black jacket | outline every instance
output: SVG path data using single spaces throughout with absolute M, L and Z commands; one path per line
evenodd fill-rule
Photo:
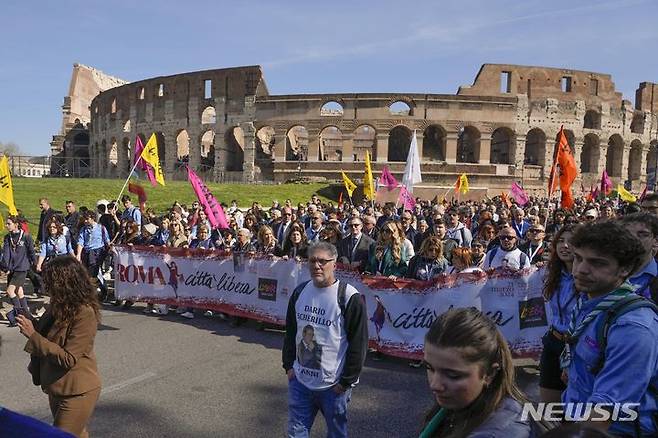
M 360 238 L 354 251 L 351 251 L 352 236 L 350 235 L 340 240 L 337 246 L 339 262 L 342 263 L 348 264 L 352 262 L 360 262 L 360 271 L 363 272 L 368 261 L 369 257 L 375 246 L 375 241 L 363 233 L 362 233 Z
M 50 208 L 47 210 L 41 212 L 40 216 L 39 227 L 37 235 L 37 240 L 42 243 L 47 237 L 49 235 L 46 227 L 51 218 L 58 214 L 62 213 L 51 208 Z
M 12 243 L 12 232 L 5 235 L 0 261 L 0 265 L 3 270 L 25 272 L 30 270 L 35 261 L 35 256 L 34 245 L 31 235 L 19 232 L 15 235 Z M 17 243 L 16 239 L 21 233 L 22 235 Z

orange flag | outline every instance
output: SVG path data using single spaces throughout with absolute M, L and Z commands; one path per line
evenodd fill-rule
M 571 148 L 564 133 L 562 126 L 558 135 L 556 161 L 559 166 L 559 185 L 562 195 L 561 203 L 564 208 L 572 208 L 574 205 L 574 199 L 571 191 L 571 187 L 577 176 L 577 169 Z

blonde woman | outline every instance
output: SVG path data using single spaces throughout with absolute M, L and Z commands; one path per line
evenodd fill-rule
M 383 275 L 392 278 L 400 277 L 404 276 L 407 270 L 407 263 L 404 258 L 403 249 L 404 235 L 400 233 L 399 228 L 394 221 L 387 221 L 382 226 L 374 252 L 371 256 L 367 265 L 366 272 L 377 275 Z
M 172 220 L 170 226 L 170 235 L 167 246 L 175 248 L 183 248 L 189 246 L 189 240 L 182 222 L 180 221 Z

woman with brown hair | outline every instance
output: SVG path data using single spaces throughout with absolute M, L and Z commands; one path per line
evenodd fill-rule
M 522 405 L 527 399 L 516 385 L 514 367 L 508 344 L 492 320 L 475 308 L 450 309 L 434 321 L 425 337 L 424 360 L 430 389 L 435 399 L 435 404 L 426 417 L 421 437 L 426 438 L 433 437 L 450 438 L 478 436 L 526 438 L 532 435 L 530 423 L 521 420 Z
M 35 330 L 31 320 L 24 316 L 17 317 L 21 333 L 28 338 L 25 350 L 32 355 L 28 369 L 32 375 L 33 383 L 40 386 L 48 396 L 55 426 L 79 437 L 88 437 L 87 426 L 101 391 L 101 382 L 93 349 L 97 326 L 100 320 L 100 311 L 96 288 L 85 267 L 72 256 L 62 256 L 54 259 L 45 266 L 42 274 L 45 291 L 51 298 L 49 308 L 39 321 Z
M 571 273 L 574 257 L 569 244 L 569 240 L 573 234 L 575 226 L 568 223 L 558 230 L 551 243 L 550 257 L 547 264 L 543 290 L 544 299 L 548 302 L 552 317 L 549 329 L 542 339 L 544 346 L 540 360 L 540 378 L 539 387 L 541 400 L 548 403 L 561 401 L 561 393 L 567 388 L 561 378 L 560 356 L 565 346 L 565 334 L 568 330 L 572 311 L 578 302 L 573 277 Z
M 302 225 L 298 223 L 293 223 L 290 227 L 287 237 L 283 244 L 283 247 L 275 254 L 285 259 L 294 259 L 298 261 L 307 257 L 307 237 L 304 229 Z
M 275 237 L 271 227 L 268 225 L 261 225 L 258 231 L 257 241 L 256 246 L 257 253 L 264 255 L 273 255 L 277 250 L 277 241 Z
M 405 277 L 426 281 L 432 280 L 445 272 L 448 268 L 448 262 L 443 256 L 443 244 L 440 238 L 436 236 L 429 236 L 423 241 L 418 254 L 411 258 L 407 272 Z
M 383 224 L 376 245 L 375 250 L 372 254 L 366 267 L 366 272 L 376 275 L 383 275 L 393 278 L 405 276 L 407 269 L 407 263 L 404 258 L 403 247 L 404 235 L 400 233 L 399 228 L 394 221 L 388 221 Z

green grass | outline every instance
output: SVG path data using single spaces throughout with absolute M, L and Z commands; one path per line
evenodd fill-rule
M 52 208 L 65 212 L 65 201 L 72 200 L 79 206 L 94 208 L 98 199 L 116 199 L 125 180 L 95 179 L 47 178 L 13 178 L 15 206 L 22 211 L 29 221 L 38 223 L 40 213 L 38 200 L 42 197 L 49 198 Z M 289 198 L 295 204 L 309 200 L 313 193 L 322 191 L 327 193 L 328 184 L 319 183 L 301 184 L 260 185 L 256 184 L 217 184 L 209 183 L 209 188 L 218 201 L 230 204 L 231 200 L 236 199 L 240 207 L 250 207 L 253 201 L 258 201 L 265 207 L 269 207 L 274 199 L 282 203 Z M 148 199 L 147 206 L 152 207 L 159 213 L 170 207 L 175 200 L 185 204 L 190 204 L 197 199 L 188 181 L 167 181 L 165 186 L 152 187 L 147 181 L 140 180 L 136 182 L 144 186 Z M 133 201 L 137 205 L 137 196 L 127 192 L 127 187 L 125 193 L 130 194 Z M 7 208 L 1 208 L 2 214 L 6 216 Z

